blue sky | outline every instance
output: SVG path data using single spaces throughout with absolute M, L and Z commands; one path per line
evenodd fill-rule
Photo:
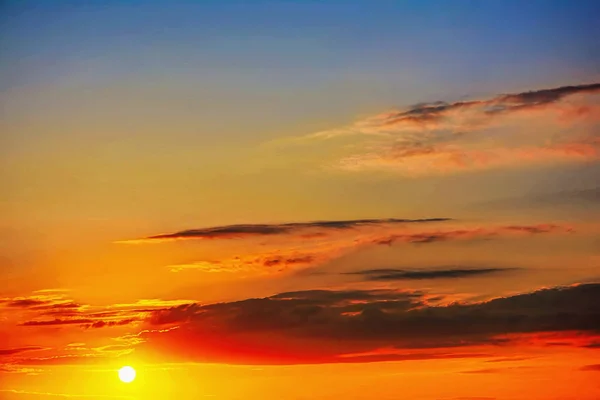
M 581 80 L 596 72 L 600 62 L 596 37 L 600 36 L 600 28 L 594 23 L 599 6 L 593 1 L 542 1 L 377 1 L 375 7 L 373 1 L 260 1 L 144 2 L 94 1 L 78 2 L 58 1 L 8 2 L 4 5 L 3 40 L 5 58 L 2 64 L 3 87 L 65 79 L 65 73 L 82 73 L 86 79 L 106 80 L 147 74 L 156 78 L 168 74 L 200 75 L 222 81 L 242 71 L 262 84 L 275 85 L 282 89 L 327 83 L 342 76 L 374 76 L 395 88 L 409 75 L 414 83 L 428 90 L 451 94 L 471 95 L 468 88 L 475 85 L 494 86 L 513 81 Z

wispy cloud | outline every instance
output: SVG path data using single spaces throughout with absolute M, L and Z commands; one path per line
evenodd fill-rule
M 40 392 L 23 390 L 11 389 L 0 389 L 0 392 L 14 394 L 19 395 L 23 395 L 41 397 L 53 397 L 76 399 L 85 399 L 89 398 L 94 399 L 98 398 L 101 399 L 134 399 L 130 396 L 112 395 L 103 395 L 81 394 L 69 394 L 46 392 Z
M 168 268 L 173 272 L 179 272 L 187 270 L 196 270 L 204 272 L 239 272 L 248 271 L 261 272 L 283 271 L 292 268 L 300 268 L 315 265 L 316 263 L 324 261 L 326 254 L 322 253 L 319 254 L 315 251 L 309 254 L 305 254 L 297 252 L 291 252 L 287 254 L 280 252 L 270 254 L 250 255 L 240 256 L 229 259 L 210 261 L 200 261 L 184 264 L 179 264 L 169 265 Z
M 38 375 L 43 371 L 40 369 L 26 367 L 10 364 L 0 364 L 0 373 L 18 374 L 33 375 Z
M 389 134 L 399 131 L 412 130 L 416 128 L 457 129 L 469 129 L 478 128 L 491 122 L 495 118 L 521 112 L 533 110 L 542 110 L 555 105 L 565 98 L 578 94 L 596 94 L 600 92 L 600 83 L 583 85 L 568 86 L 511 94 L 500 95 L 486 100 L 463 101 L 451 103 L 440 101 L 417 104 L 404 110 L 387 112 L 358 122 L 347 128 L 320 132 L 309 135 L 309 137 L 326 139 L 341 135 L 382 133 Z M 578 116 L 590 114 L 594 110 L 589 106 L 578 106 L 572 114 Z
M 395 269 L 391 268 L 385 269 L 373 269 L 344 273 L 351 275 L 358 275 L 369 281 L 383 281 L 406 280 L 452 279 L 456 279 L 489 275 L 516 270 L 513 268 L 476 268 L 454 267 L 439 267 L 428 269 Z
M 569 142 L 536 146 L 518 147 L 475 148 L 469 149 L 462 146 L 451 145 L 445 146 L 432 146 L 416 149 L 408 147 L 404 144 L 383 145 L 378 150 L 345 158 L 340 161 L 339 168 L 349 171 L 372 170 L 380 169 L 405 173 L 409 175 L 444 173 L 467 170 L 495 167 L 511 167 L 516 165 L 549 163 L 556 162 L 597 160 L 600 154 L 598 141 L 594 139 L 586 139 L 580 142 Z
M 70 326 L 87 329 L 114 327 L 136 324 L 144 319 L 147 314 L 159 309 L 169 307 L 180 304 L 189 303 L 189 300 L 175 300 L 143 299 L 131 304 L 118 304 L 103 306 L 82 305 L 70 298 L 64 293 L 49 295 L 40 295 L 35 293 L 31 296 L 25 296 L 0 299 L 0 308 L 3 312 L 15 314 L 17 319 L 24 318 L 18 325 L 25 327 L 45 327 Z M 15 354 L 24 351 L 42 350 L 42 348 L 32 347 L 23 347 L 12 349 L 0 350 L 0 355 Z
M 418 104 L 403 110 L 388 112 L 359 121 L 350 126 L 316 133 L 306 136 L 305 140 L 314 141 L 354 135 L 365 136 L 373 140 L 363 151 L 345 157 L 334 164 L 335 168 L 351 171 L 374 170 L 390 170 L 406 175 L 436 174 L 477 169 L 563 162 L 598 160 L 600 156 L 600 139 L 594 127 L 600 122 L 600 105 L 595 99 L 600 92 L 600 83 L 568 86 L 511 94 L 499 95 L 489 99 L 455 102 L 451 103 L 440 101 Z
M 230 232 L 237 232 L 242 225 L 245 235 L 238 240 L 248 240 L 257 237 L 262 238 L 259 252 L 242 254 L 214 259 L 207 259 L 173 264 L 166 266 L 172 273 L 192 270 L 214 273 L 222 272 L 235 273 L 239 272 L 274 273 L 317 266 L 348 253 L 372 246 L 402 244 L 420 245 L 446 241 L 501 238 L 543 234 L 573 232 L 571 227 L 555 224 L 480 226 L 461 223 L 448 218 L 435 218 L 413 220 L 395 219 L 336 221 L 279 224 L 237 225 L 203 228 L 152 236 L 128 242 L 141 243 L 160 241 L 206 239 L 207 235 L 213 239 L 231 239 Z M 265 238 L 264 231 L 269 232 Z M 228 233 L 224 236 L 220 236 L 224 232 Z
M 539 224 L 537 225 L 514 225 L 491 227 L 475 227 L 460 229 L 439 230 L 431 231 L 400 233 L 374 239 L 373 244 L 391 245 L 398 242 L 402 243 L 424 244 L 452 240 L 464 240 L 482 238 L 490 238 L 506 236 L 523 235 L 532 235 L 556 232 L 573 232 L 572 227 L 554 224 Z
M 391 218 L 387 219 L 372 219 L 329 221 L 299 222 L 279 224 L 252 224 L 219 226 L 196 229 L 192 229 L 171 233 L 155 235 L 140 239 L 124 240 L 119 243 L 133 243 L 190 239 L 235 239 L 276 235 L 282 235 L 304 233 L 309 237 L 319 232 L 324 233 L 329 231 L 346 230 L 355 228 L 385 226 L 407 224 L 450 221 L 446 218 L 414 219 L 404 219 Z
M 27 346 L 25 347 L 14 348 L 4 349 L 0 349 L 0 356 L 10 355 L 19 354 L 17 353 L 36 351 L 42 350 L 46 350 L 49 348 L 37 346 Z
M 259 274 L 284 272 L 318 266 L 348 253 L 371 246 L 403 244 L 421 245 L 447 241 L 501 238 L 556 233 L 566 233 L 574 231 L 571 227 L 554 224 L 520 225 L 488 226 L 465 226 L 448 219 L 413 220 L 409 223 L 400 222 L 359 225 L 350 231 L 346 228 L 316 235 L 319 231 L 309 233 L 303 232 L 298 236 L 290 235 L 286 229 L 280 234 L 269 234 L 269 240 L 261 242 L 260 251 L 255 253 L 248 253 L 217 259 L 208 259 L 168 265 L 167 268 L 173 272 L 190 271 L 240 273 L 250 272 Z M 203 240 L 205 231 L 211 232 L 214 228 L 193 229 Z M 180 232 L 162 235 L 176 238 L 180 238 Z M 186 235 L 184 239 L 192 239 L 196 236 Z M 307 225 L 302 223 L 288 225 Z M 145 241 L 154 239 L 141 239 Z
M 89 328 L 98 328 L 114 326 L 120 326 L 135 323 L 138 319 L 131 318 L 120 320 L 104 320 L 80 318 L 66 319 L 60 319 L 56 318 L 51 320 L 37 320 L 27 321 L 21 324 L 21 326 L 47 326 L 70 325 L 80 325 Z
M 80 305 L 67 299 L 63 293 L 44 292 L 38 291 L 33 293 L 33 295 L 25 297 L 4 298 L 0 298 L 0 307 L 18 308 L 22 309 L 37 310 L 66 309 L 76 309 L 81 307 Z

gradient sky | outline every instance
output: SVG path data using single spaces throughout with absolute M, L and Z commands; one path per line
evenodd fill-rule
M 600 293 L 600 47 L 599 2 L 589 0 L 457 1 L 261 1 L 26 1 L 4 1 L 0 6 L 0 215 L 0 400 L 71 398 L 186 399 L 265 399 L 584 400 L 599 399 Z M 115 370 L 128 363 L 138 369 L 138 379 L 129 386 L 118 381 Z

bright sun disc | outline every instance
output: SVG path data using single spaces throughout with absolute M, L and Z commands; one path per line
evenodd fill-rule
M 133 381 L 134 380 L 136 376 L 136 372 L 132 367 L 128 366 L 124 366 L 118 371 L 118 375 L 120 380 L 125 383 L 129 383 Z

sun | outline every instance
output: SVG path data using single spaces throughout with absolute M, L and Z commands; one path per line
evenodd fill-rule
M 135 369 L 130 366 L 125 366 L 120 369 L 119 368 L 118 375 L 120 380 L 125 383 L 129 383 L 133 381 L 136 377 L 136 373 Z

